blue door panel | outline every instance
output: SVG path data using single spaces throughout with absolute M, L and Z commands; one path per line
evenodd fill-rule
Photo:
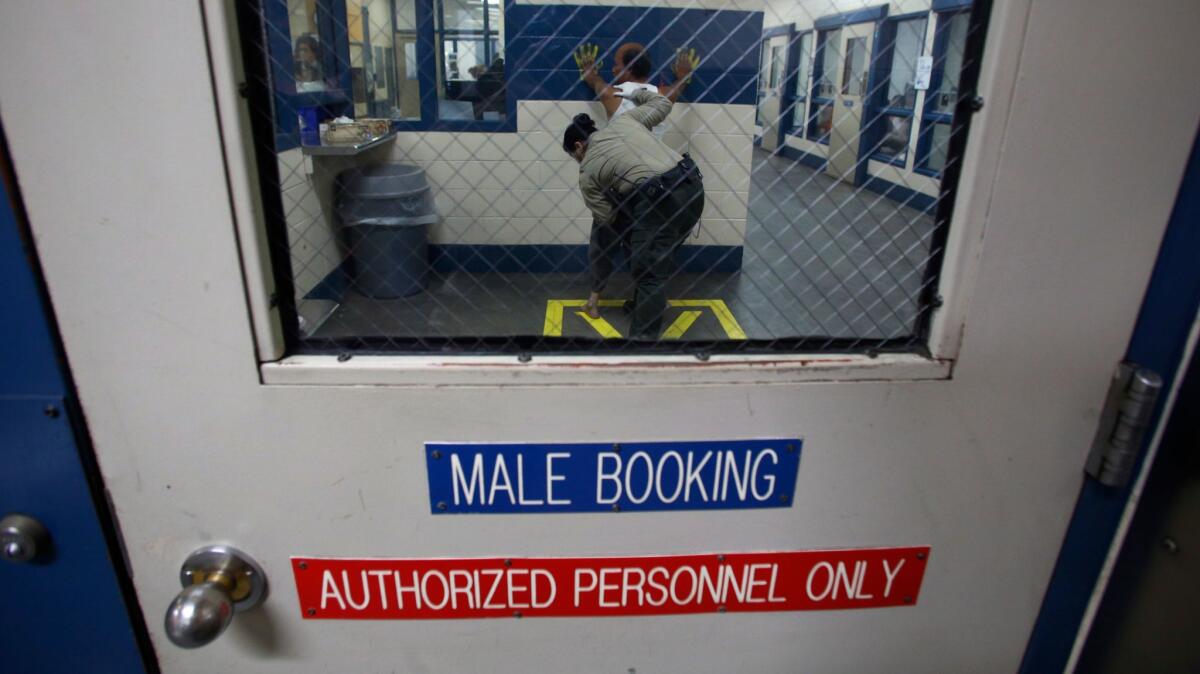
M 35 517 L 49 530 L 52 548 L 29 564 L 0 561 L 0 671 L 17 673 L 138 672 L 147 670 L 139 648 L 139 636 L 147 644 L 140 620 L 136 629 L 126 605 L 118 570 L 124 567 L 115 561 L 99 517 L 77 438 L 87 438 L 70 396 L 69 378 L 60 361 L 58 345 L 40 293 L 32 255 L 18 229 L 5 156 L 0 160 L 0 231 L 0 285 L 5 297 L 4 349 L 0 349 L 0 516 L 15 512 Z
M 54 396 L 0 397 L 0 455 L 6 468 L 0 493 L 0 513 L 19 512 L 35 517 L 47 527 L 54 543 L 49 555 L 32 564 L 0 563 L 0 586 L 4 600 L 0 604 L 0 640 L 7 644 L 3 650 L 3 672 L 138 672 L 144 669 L 106 544 L 88 497 L 89 489 L 80 466 L 69 418 L 65 414 L 47 415 L 46 409 L 63 410 L 63 399 Z

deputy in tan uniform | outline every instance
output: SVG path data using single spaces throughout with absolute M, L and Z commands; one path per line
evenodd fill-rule
M 593 215 L 593 237 L 607 230 L 608 247 L 627 237 L 631 269 L 636 285 L 632 306 L 631 339 L 658 339 L 667 303 L 664 286 L 674 270 L 674 253 L 701 217 L 705 201 L 701 173 L 688 155 L 680 155 L 656 137 L 650 130 L 668 116 L 673 102 L 655 91 L 638 90 L 626 96 L 638 106 L 610 122 L 606 128 L 598 131 L 593 120 L 586 114 L 577 115 L 564 132 L 563 148 L 580 163 L 580 187 L 584 201 Z M 592 246 L 593 290 L 611 275 L 611 256 L 604 246 Z M 611 231 L 621 223 L 627 223 L 628 231 Z

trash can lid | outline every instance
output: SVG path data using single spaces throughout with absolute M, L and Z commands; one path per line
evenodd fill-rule
M 337 188 L 342 192 L 359 195 L 391 195 L 408 194 L 425 190 L 429 188 L 423 167 L 398 163 L 386 163 L 348 169 L 337 176 Z

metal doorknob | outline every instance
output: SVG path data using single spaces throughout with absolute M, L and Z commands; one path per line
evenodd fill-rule
M 30 562 L 40 555 L 45 555 L 50 546 L 50 536 L 45 527 L 35 518 L 19 513 L 11 513 L 0 519 L 0 556 L 7 561 L 17 563 Z
M 172 643 L 183 648 L 196 648 L 210 643 L 223 633 L 233 619 L 234 613 L 252 609 L 261 603 L 266 595 L 267 579 L 260 566 L 248 555 L 230 546 L 209 546 L 195 551 L 188 556 L 180 569 L 180 581 L 184 588 L 168 607 L 164 621 L 165 630 Z

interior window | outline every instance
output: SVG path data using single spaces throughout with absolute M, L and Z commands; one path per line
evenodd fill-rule
M 866 90 L 867 60 L 867 38 L 854 38 L 847 41 L 846 47 L 847 51 L 844 66 L 842 83 L 842 95 L 861 96 Z
M 827 0 L 794 0 L 783 13 L 753 9 L 599 4 L 570 5 L 480 0 L 265 0 L 239 9 L 264 208 L 286 344 L 291 353 L 668 353 L 920 350 L 933 323 L 941 245 L 949 219 L 934 217 L 952 192 L 956 155 L 954 105 L 977 70 L 965 50 L 972 12 L 964 0 L 916 0 L 892 17 L 881 5 L 834 9 Z M 685 184 L 698 195 L 666 208 L 626 207 L 625 201 Z M 637 148 L 638 170 L 591 177 L 617 145 Z M 932 59 L 928 87 L 917 78 L 922 57 Z M 613 67 L 640 48 L 639 68 Z M 624 145 L 594 141 L 621 132 L 631 134 Z
M 397 79 L 395 85 L 388 88 L 392 92 L 390 118 L 401 120 L 417 120 L 421 119 L 420 78 L 418 70 L 417 43 L 418 39 L 415 0 L 396 0 L 393 15 L 394 37 L 387 53 L 391 55 L 394 63 L 389 72 L 389 78 L 393 76 Z
M 952 114 L 957 101 L 968 25 L 968 14 L 964 12 L 944 16 L 939 19 L 939 37 L 944 41 L 939 58 L 941 74 L 939 86 L 934 97 L 934 111 L 942 113 Z
M 969 22 L 969 12 L 940 13 L 937 18 L 931 87 L 927 97 L 918 147 L 918 169 L 930 175 L 940 176 L 948 161 L 948 148 L 954 112 L 960 95 L 960 87 Z
M 881 131 L 875 153 L 876 158 L 902 166 L 907 166 L 918 92 L 916 85 L 917 62 L 924 50 L 924 43 L 927 20 L 923 16 L 896 22 L 890 27 L 895 31 L 886 33 L 891 38 L 890 45 L 890 67 L 886 96 L 879 122 Z
M 785 52 L 786 47 L 782 45 L 772 47 L 771 53 L 771 66 L 769 82 L 769 87 L 774 90 L 780 85 L 780 81 L 784 70 Z
M 438 119 L 463 120 L 503 120 L 506 114 L 503 14 L 499 0 L 483 0 L 477 3 L 466 0 L 434 0 L 435 22 L 435 42 L 439 59 L 438 86 Z
M 917 91 L 915 87 L 917 61 L 923 52 L 926 22 L 926 18 L 922 17 L 898 22 L 895 27 L 895 37 L 891 55 L 890 74 L 888 81 L 887 107 L 899 109 L 913 109 L 916 103 Z
M 326 90 L 326 74 L 327 66 L 324 52 L 317 28 L 316 0 L 289 0 L 288 9 L 289 33 L 294 43 L 294 72 L 296 92 L 317 92 Z
M 798 128 L 803 128 L 808 106 L 808 95 L 812 65 L 811 57 L 813 34 L 809 32 L 800 36 L 798 43 L 798 59 L 794 109 L 793 114 L 793 125 Z

